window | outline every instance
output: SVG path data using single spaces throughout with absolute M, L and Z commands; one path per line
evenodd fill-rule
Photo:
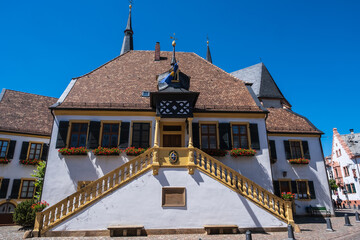
M 6 157 L 7 151 L 9 144 L 9 140 L 0 140 L 0 158 L 4 158 Z
M 339 156 L 343 155 L 341 153 L 341 149 L 339 149 Z
M 204 149 L 217 149 L 217 124 L 201 124 L 201 148 Z
M 291 184 L 290 180 L 279 180 L 280 194 L 284 192 L 292 192 L 291 189 Z
M 233 148 L 243 148 L 247 149 L 249 148 L 248 133 L 248 126 L 244 124 L 236 124 L 232 125 L 233 143 Z
M 353 183 L 350 184 L 351 186 L 352 193 L 356 193 L 356 191 L 355 184 Z
M 72 123 L 71 125 L 70 142 L 69 147 L 85 147 L 86 145 L 87 136 L 88 128 L 88 123 Z
M 118 147 L 119 133 L 120 128 L 119 127 L 119 123 L 104 123 L 102 127 L 102 135 L 101 146 L 104 147 Z
M 27 159 L 32 160 L 36 159 L 39 160 L 40 158 L 42 147 L 43 144 L 41 143 L 30 143 L 30 147 Z
M 34 193 L 35 189 L 35 184 L 34 186 L 35 181 L 33 180 L 22 180 L 20 196 L 21 199 L 29 199 L 33 198 Z
M 345 177 L 349 176 L 349 171 L 348 166 L 344 167 L 343 166 L 344 171 L 344 175 Z
M 291 156 L 292 159 L 302 158 L 303 157 L 301 145 L 301 141 L 289 141 L 290 144 Z
M 301 181 L 296 181 L 297 185 L 297 187 L 298 195 L 297 193 L 298 199 L 309 199 L 309 193 L 308 182 L 304 180 L 299 180 Z
M 337 168 L 333 169 L 335 170 L 335 175 L 337 179 L 338 177 L 338 172 Z
M 150 123 L 138 123 L 134 122 L 133 124 L 132 131 L 132 146 L 138 148 L 147 148 L 151 145 L 149 144 L 150 136 Z

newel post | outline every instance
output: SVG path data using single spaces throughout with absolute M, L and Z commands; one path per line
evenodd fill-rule
M 194 161 L 194 156 L 195 150 L 193 146 L 193 133 L 192 124 L 193 118 L 189 118 L 187 119 L 188 121 L 189 139 L 188 148 L 188 173 L 192 175 L 194 174 L 195 168 L 196 167 Z
M 159 140 L 158 142 L 160 129 L 159 127 L 160 117 L 155 117 L 156 122 L 155 123 L 155 127 L 154 142 L 154 147 L 159 147 Z
M 156 123 L 155 121 L 155 126 L 154 143 L 153 159 L 153 163 L 152 167 L 153 171 L 153 175 L 158 175 L 159 170 L 160 166 L 159 161 L 159 141 L 160 129 L 159 125 L 160 121 L 160 117 L 155 117 Z
M 42 218 L 42 213 L 40 212 L 36 212 L 35 224 L 34 225 L 33 235 L 36 237 L 40 237 L 40 233 L 42 226 L 43 223 Z
M 293 200 L 289 201 L 285 201 L 286 213 L 286 217 L 288 221 L 288 225 L 289 224 L 293 225 L 294 224 L 293 213 L 292 207 L 293 203 Z

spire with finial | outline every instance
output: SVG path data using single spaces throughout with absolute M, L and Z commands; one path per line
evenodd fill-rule
M 212 61 L 209 45 L 209 39 L 207 36 L 207 47 L 206 60 L 211 63 L 212 63 Z
M 124 36 L 123 42 L 120 54 L 121 55 L 131 50 L 133 50 L 133 32 L 131 22 L 131 14 L 132 4 L 132 0 L 130 0 L 129 10 L 129 14 L 126 28 L 124 32 L 125 35 Z
M 172 38 L 172 36 L 169 38 L 173 39 L 172 45 L 173 47 L 173 54 L 171 62 L 171 65 L 174 65 L 176 63 L 175 50 L 176 42 L 177 38 L 175 38 L 175 33 L 172 35 L 174 35 Z

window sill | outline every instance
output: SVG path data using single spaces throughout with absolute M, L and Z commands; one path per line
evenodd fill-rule
M 20 160 L 20 163 L 24 165 L 38 165 L 42 160 L 35 159 L 33 160 L 25 159 L 27 160 Z
M 87 155 L 89 150 L 87 148 L 83 147 L 72 147 L 70 148 L 63 148 L 58 150 L 58 152 L 62 155 Z
M 287 161 L 291 164 L 296 165 L 307 165 L 311 162 L 309 161 L 311 160 L 303 158 L 300 158 L 296 159 L 290 159 Z

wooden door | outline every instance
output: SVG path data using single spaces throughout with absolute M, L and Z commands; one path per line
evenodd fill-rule
M 181 147 L 181 134 L 164 134 L 163 137 L 163 146 L 166 147 Z

